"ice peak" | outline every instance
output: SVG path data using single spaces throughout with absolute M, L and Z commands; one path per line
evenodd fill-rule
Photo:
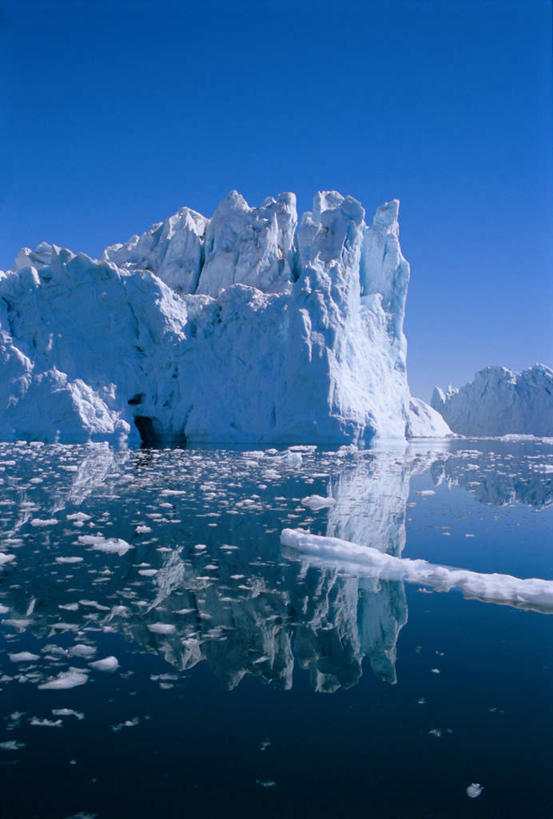
M 399 226 L 398 219 L 400 202 L 397 198 L 383 204 L 377 208 L 373 221 L 373 227 L 389 230 L 397 235 L 399 234 Z

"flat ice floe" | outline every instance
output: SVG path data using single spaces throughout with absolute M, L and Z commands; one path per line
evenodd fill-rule
M 80 669 L 71 668 L 69 671 L 61 673 L 59 676 L 38 686 L 39 689 L 44 690 L 64 690 L 73 688 L 84 684 L 89 681 L 87 673 Z
M 109 656 L 102 659 L 88 663 L 92 668 L 96 670 L 111 672 L 115 671 L 119 667 L 119 663 L 118 659 L 114 656 Z
M 90 545 L 93 550 L 103 552 L 109 554 L 116 554 L 122 557 L 128 551 L 134 547 L 124 540 L 119 538 L 107 539 L 100 535 L 82 535 L 78 537 L 79 543 L 83 545 Z
M 281 544 L 299 551 L 303 559 L 326 567 L 344 570 L 351 574 L 386 580 L 394 580 L 420 584 L 441 592 L 458 589 L 465 597 L 539 611 L 545 613 L 553 613 L 553 581 L 537 578 L 520 578 L 509 575 L 494 573 L 480 573 L 468 570 L 451 568 L 421 559 L 412 559 L 395 557 L 368 546 L 361 546 L 338 538 L 318 536 L 302 530 L 284 529 L 281 534 Z

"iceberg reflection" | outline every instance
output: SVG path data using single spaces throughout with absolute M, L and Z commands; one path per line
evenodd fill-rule
M 393 684 L 398 636 L 408 617 L 403 575 L 390 573 L 379 575 L 343 565 L 283 554 L 279 541 L 282 528 L 309 529 L 318 535 L 341 539 L 400 558 L 406 543 L 406 514 L 412 476 L 431 470 L 435 481 L 461 481 L 481 474 L 464 466 L 472 461 L 445 449 L 414 446 L 392 452 L 316 452 L 299 446 L 288 453 L 167 450 L 116 453 L 107 446 L 0 446 L 0 470 L 10 466 L 0 510 L 4 554 L 16 558 L 0 568 L 0 609 L 5 627 L 26 630 L 47 643 L 48 650 L 36 661 L 33 680 L 42 685 L 55 674 L 74 673 L 80 657 L 84 673 L 106 634 L 119 633 L 136 651 L 158 653 L 178 672 L 186 672 L 204 660 L 227 688 L 235 688 L 247 673 L 283 689 L 291 689 L 296 668 L 306 670 L 313 689 L 326 693 L 354 685 L 361 677 L 365 658 L 378 678 Z M 320 511 L 313 511 L 301 501 L 315 492 L 327 499 Z M 542 497 L 536 489 L 529 497 Z

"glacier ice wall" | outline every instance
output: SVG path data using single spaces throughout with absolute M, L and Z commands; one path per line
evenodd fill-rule
M 406 343 L 403 326 L 409 267 L 400 250 L 397 200 L 381 206 L 369 226 L 360 202 L 335 192 L 319 192 L 298 225 L 295 196 L 286 192 L 254 209 L 235 191 L 223 200 L 210 220 L 185 207 L 146 233 L 105 249 L 100 261 L 45 243 L 18 253 L 13 271 L 0 274 L 0 440 L 37 439 L 46 441 L 127 440 L 131 442 L 307 442 L 332 444 L 448 434 L 447 424 L 425 404 L 411 400 L 406 376 Z
M 476 373 L 473 381 L 458 389 L 449 388 L 447 392 L 435 387 L 431 402 L 433 408 L 441 414 L 454 432 L 467 435 L 485 435 L 498 436 L 508 434 L 531 434 L 539 436 L 553 436 L 553 369 L 537 363 L 518 374 L 505 367 L 498 366 L 488 367 Z

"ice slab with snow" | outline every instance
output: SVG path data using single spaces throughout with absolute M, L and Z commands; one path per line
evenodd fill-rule
M 324 565 L 344 568 L 353 574 L 384 580 L 391 580 L 422 584 L 442 593 L 457 588 L 465 597 L 540 611 L 546 613 L 553 613 L 553 581 L 537 578 L 520 578 L 509 575 L 494 573 L 482 573 L 430 563 L 426 560 L 402 558 L 387 554 L 373 548 L 330 537 L 318 536 L 302 530 L 284 529 L 281 534 L 281 545 L 298 550 L 302 557 Z
M 327 190 L 316 194 L 312 209 L 298 220 L 294 194 L 284 193 L 253 208 L 235 191 L 224 199 L 210 220 L 186 207 L 140 236 L 107 248 L 99 261 L 47 243 L 19 252 L 13 270 L 0 275 L 0 439 L 75 442 L 94 440 L 188 443 L 229 442 L 367 443 L 375 440 L 448 435 L 448 427 L 434 410 L 410 395 L 406 372 L 405 305 L 410 269 L 400 249 L 397 199 L 382 205 L 368 225 L 362 205 L 351 197 Z M 287 456 L 299 466 L 301 452 Z M 41 520 L 40 526 L 56 525 L 52 518 Z

